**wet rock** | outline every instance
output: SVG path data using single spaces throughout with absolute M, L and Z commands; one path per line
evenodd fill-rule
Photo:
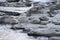
M 19 0 L 6 0 L 9 2 L 19 2 Z
M 60 21 L 54 21 L 52 22 L 56 25 L 60 25 Z
M 49 40 L 60 40 L 60 37 L 50 37 Z
M 50 19 L 46 16 L 41 16 L 39 19 L 42 21 L 48 21 Z
M 18 20 L 13 18 L 5 18 L 5 22 L 8 23 L 13 24 L 17 24 L 18 22 Z
M 6 14 L 2 12 L 1 13 L 0 11 L 0 16 L 2 16 Z
M 54 18 L 53 16 L 52 23 L 56 25 L 60 25 L 60 18 L 59 20 L 60 16 L 59 17 L 60 14 L 57 14 Z
M 60 26 L 59 28 L 60 25 L 56 25 L 52 23 L 50 23 L 45 26 L 49 26 L 47 27 L 50 28 L 50 31 L 52 29 L 56 32 L 54 33 L 59 33 L 60 31 Z
M 22 30 L 28 32 L 26 31 L 30 31 L 30 27 L 27 26 L 27 24 L 21 23 L 22 24 L 17 24 L 11 27 L 11 29 L 16 30 Z
M 53 11 L 49 13 L 48 13 L 50 17 L 54 17 L 58 12 Z
M 26 32 L 29 36 L 34 36 L 35 37 L 37 36 L 37 40 L 60 40 L 60 38 L 59 37 L 53 37 L 53 36 L 60 36 L 60 19 L 59 18 L 60 18 L 60 14 L 58 12 L 55 12 L 55 10 L 58 10 L 58 8 L 60 8 L 60 7 L 57 8 L 56 9 L 54 8 L 55 6 L 54 5 L 55 3 L 53 2 L 50 3 L 49 2 L 45 5 L 45 3 L 42 3 L 41 4 L 37 2 L 36 3 L 38 3 L 37 5 L 34 5 L 34 7 L 31 9 L 27 11 L 25 13 L 7 12 L 6 11 L 0 11 L 5 13 L 2 13 L 0 15 L 4 15 L 4 16 L 2 16 L 0 17 L 0 23 L 3 23 L 6 24 L 7 23 L 7 24 L 13 24 L 9 27 L 6 26 L 3 28 L 3 26 L 2 27 L 0 27 L 0 29 L 4 29 L 4 30 L 0 30 L 0 33 L 1 35 L 0 36 L 2 38 L 1 40 L 30 40 L 26 38 L 26 35 L 24 35 Z M 20 6 L 20 3 L 12 3 L 11 4 L 9 3 L 9 6 L 12 7 L 14 6 L 14 7 L 19 7 Z M 9 28 L 14 29 L 15 32 L 11 32 L 9 31 L 8 33 L 7 31 Z M 27 4 L 27 2 L 26 2 L 26 5 L 24 4 L 24 6 L 31 6 L 31 4 Z M 19 16 L 16 19 L 15 17 L 10 17 L 12 14 L 13 16 Z M 22 30 L 23 32 L 25 32 L 24 34 L 22 34 L 20 32 L 19 30 Z M 53 5 L 53 8 L 51 7 L 51 9 L 50 9 L 50 6 L 52 6 Z M 19 11 L 19 10 L 15 10 L 15 11 Z M 9 15 L 9 16 L 6 16 L 6 15 Z M 5 29 L 7 29 L 6 32 Z M 16 32 L 19 32 L 18 34 Z M 5 28 L 5 27 L 7 27 L 7 28 Z M 38 36 L 40 36 L 39 38 Z M 48 37 L 50 38 L 48 39 Z M 8 7 L 8 4 L 7 4 Z M 49 12 L 51 12 L 49 13 Z M 5 15 L 5 14 L 7 14 Z M 20 14 L 22 14 L 20 15 Z M 14 25 L 14 24 L 16 24 Z M 44 36 L 46 36 L 44 37 Z M 21 39 L 21 38 L 23 38 Z M 6 34 L 6 35 L 5 34 Z M 21 35 L 20 34 L 21 34 Z M 26 39 L 25 38 L 26 38 Z
M 14 24 L 18 23 L 18 20 L 12 17 L 6 16 L 7 15 L 3 16 L 0 18 L 0 22 L 4 24 L 5 23 L 10 24 Z
M 51 23 L 50 23 L 46 25 L 47 27 L 52 28 L 50 27 L 55 27 L 55 24 Z
M 31 29 L 35 29 L 40 27 L 40 25 L 36 24 L 31 24 L 27 23 L 29 24 L 25 23 L 20 23 L 22 24 L 17 24 L 12 27 L 12 28 L 17 29 L 22 29 L 27 31 Z M 43 25 L 43 27 L 44 27 L 44 26 Z
M 37 40 L 48 40 L 48 37 L 38 37 Z
M 29 35 L 33 36 L 31 35 L 36 36 L 49 36 L 47 37 L 52 36 L 54 36 L 54 30 L 46 29 L 48 28 L 42 29 L 43 28 L 35 30 L 30 30 L 32 31 L 27 34 Z
M 11 15 L 16 16 L 20 16 L 20 13 L 16 12 L 12 12 L 4 11 L 0 11 L 1 12 L 6 14 L 4 15 Z
M 49 21 L 41 21 L 40 24 L 45 25 L 49 23 Z
M 24 16 L 20 16 L 18 19 L 20 23 L 28 23 L 28 17 Z
M 40 27 L 36 29 L 32 28 L 31 28 L 29 33 L 28 31 L 28 35 L 33 36 L 31 35 L 36 36 L 49 36 L 47 37 L 54 36 L 60 36 L 60 27 L 57 25 L 52 25 L 54 24 L 50 25 L 52 24 L 49 24 L 45 25 L 45 27 L 41 26 Z M 44 28 L 41 28 L 42 27 Z M 57 29 L 57 27 L 58 27 L 58 28 Z
M 18 30 L 20 29 L 24 29 L 24 26 L 23 28 L 21 24 L 17 24 L 15 25 L 14 25 L 10 28 L 15 30 L 19 29 Z
M 39 18 L 31 17 L 31 19 L 30 17 L 28 21 L 33 24 L 40 24 L 40 22 Z
M 59 28 L 60 25 L 56 25 L 52 27 L 49 29 L 53 29 L 54 30 L 56 35 L 60 36 L 59 33 L 60 35 L 60 26 Z
M 45 25 L 41 25 L 35 24 L 28 24 L 24 23 L 26 24 L 22 23 L 21 24 L 17 24 L 12 27 L 12 29 L 17 30 L 21 30 L 21 29 L 26 32 L 31 34 L 31 33 L 35 34 L 35 32 L 38 33 L 40 32 L 40 29 L 44 29 L 49 28 Z M 47 31 L 46 30 L 46 32 L 47 32 Z M 37 34 L 36 33 L 36 35 L 37 35 Z
M 55 10 L 59 10 L 60 8 L 60 4 L 55 4 L 57 5 L 53 5 L 50 9 L 51 11 Z

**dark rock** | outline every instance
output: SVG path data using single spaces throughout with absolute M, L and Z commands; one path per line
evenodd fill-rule
M 1 12 L 5 13 L 5 15 L 9 15 L 18 16 L 22 13 L 12 12 L 4 11 L 0 11 Z
M 41 21 L 48 21 L 50 19 L 48 18 L 49 17 L 43 16 L 39 18 Z

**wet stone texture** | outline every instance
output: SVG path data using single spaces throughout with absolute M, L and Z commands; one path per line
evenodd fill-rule
M 31 1 L 25 0 L 27 1 L 21 2 L 22 1 L 16 2 L 15 3 L 10 1 L 11 2 L 5 2 L 0 5 L 0 40 L 60 40 L 60 4 L 58 4 L 54 1 L 51 1 L 51 0 L 48 2 L 35 2 L 34 0 L 32 4 L 32 1 Z M 3 4 L 6 3 L 8 4 Z

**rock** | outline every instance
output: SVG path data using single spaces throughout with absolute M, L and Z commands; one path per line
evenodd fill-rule
M 45 25 L 49 23 L 49 21 L 41 21 L 40 24 Z
M 26 26 L 28 25 L 24 23 L 19 24 L 21 23 L 17 24 L 11 27 L 11 29 L 18 30 L 23 29 L 21 30 L 28 31 L 30 30 L 30 27 Z
M 47 27 L 52 28 L 50 27 L 54 27 L 56 26 L 52 23 L 50 23 L 46 25 Z
M 1 23 L 5 20 L 3 19 L 2 21 L 3 16 L 0 16 L 0 23 Z
M 20 23 L 22 24 L 17 24 L 12 27 L 14 29 L 22 29 L 28 31 L 29 30 L 30 32 L 30 29 L 35 29 L 40 27 L 43 28 L 45 26 L 41 27 L 40 25 L 36 24 L 32 24 L 28 23 L 30 24 L 24 23 Z
M 40 22 L 39 18 L 34 17 L 30 17 L 32 18 L 29 18 L 28 22 L 29 20 L 29 23 L 36 24 L 40 24 Z
M 49 29 L 53 29 L 55 31 L 55 35 L 56 33 L 59 37 L 60 35 L 59 36 L 60 33 L 60 25 L 56 25 L 52 27 Z
M 33 36 L 31 35 L 36 36 L 49 36 L 47 37 L 52 36 L 60 36 L 60 26 L 59 28 L 60 25 L 48 24 L 44 26 L 40 26 L 40 27 L 35 29 L 33 28 L 30 29 L 30 32 L 28 32 L 28 35 Z
M 4 13 L 6 15 L 11 15 L 16 16 L 20 16 L 20 13 L 16 12 L 14 12 L 4 11 L 0 11 L 1 12 L 2 12 L 2 15 Z
M 57 14 L 54 18 L 53 16 L 52 23 L 56 25 L 60 25 L 60 21 L 59 17 L 60 19 L 60 14 Z
M 24 29 L 24 26 L 23 28 L 21 24 L 17 24 L 15 25 L 14 25 L 10 28 L 15 30 L 20 29 Z
M 24 23 L 26 24 L 22 23 L 21 24 L 17 24 L 13 26 L 12 25 L 12 29 L 19 30 L 21 29 L 28 33 L 32 33 L 32 31 L 34 35 L 36 33 L 34 32 L 39 33 L 40 31 L 40 29 L 44 29 L 49 28 L 45 25 L 41 25 L 37 24 L 30 24 Z
M 20 23 L 28 23 L 28 17 L 24 16 L 20 16 L 18 19 Z
M 2 12 L 1 13 L 0 11 L 0 16 L 2 16 L 6 14 Z
M 18 20 L 12 17 L 6 16 L 7 15 L 3 16 L 0 18 L 0 22 L 4 24 L 5 23 L 11 24 L 15 24 L 18 23 Z
M 60 21 L 56 20 L 56 22 L 54 19 L 53 23 L 56 25 L 60 25 Z
M 53 11 L 49 13 L 48 13 L 50 17 L 52 17 L 56 16 L 57 12 L 58 14 L 57 10 L 55 10 Z
M 53 5 L 50 9 L 51 11 L 58 10 L 60 9 L 60 4 L 55 4 L 57 5 Z
M 51 30 L 47 28 L 43 29 L 42 28 L 40 29 L 34 30 L 30 30 L 32 31 L 28 33 L 28 35 L 39 36 L 55 36 L 54 33 L 55 35 L 55 31 L 53 30 Z
M 50 37 L 49 40 L 60 40 L 60 37 Z
M 41 16 L 39 19 L 42 21 L 48 21 L 49 19 L 49 18 L 45 16 Z
M 18 22 L 18 20 L 13 18 L 13 17 L 9 18 L 5 18 L 5 22 L 8 23 L 13 24 L 17 24 Z
M 48 40 L 48 37 L 40 37 L 40 40 Z
M 26 16 L 30 17 L 31 15 L 31 10 L 29 10 L 26 14 Z
M 31 12 L 37 12 L 37 7 L 33 7 L 31 10 Z

